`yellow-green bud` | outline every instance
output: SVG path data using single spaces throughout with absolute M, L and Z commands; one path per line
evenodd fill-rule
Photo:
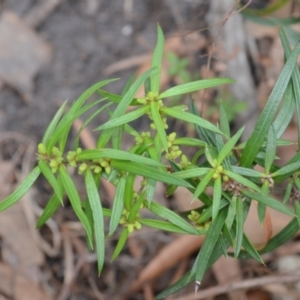
M 189 161 L 186 155 L 183 154 L 181 157 L 181 161 L 184 165 L 185 164 L 189 163 Z
M 134 225 L 137 230 L 140 230 L 142 226 L 140 222 L 136 221 L 135 220 Z
M 173 132 L 172 133 L 168 135 L 167 139 L 169 140 L 167 141 L 173 142 L 176 138 L 176 134 L 177 133 Z
M 162 100 L 161 99 L 157 101 L 157 102 L 159 106 L 159 107 L 163 107 L 164 105 Z
M 71 167 L 76 167 L 76 165 L 77 165 L 75 161 L 70 161 L 68 162 Z
M 131 234 L 134 230 L 134 224 L 128 224 L 127 226 L 129 234 L 130 232 Z
M 226 182 L 230 181 L 229 180 L 229 177 L 226 175 L 223 176 L 223 181 Z
M 223 165 L 222 167 L 221 165 L 217 167 L 217 171 L 221 173 L 224 169 L 223 170 Z
M 168 129 L 169 125 L 168 127 L 168 124 L 164 124 L 163 128 L 164 126 L 164 129 Z
M 144 98 L 137 98 L 137 102 L 141 104 L 146 104 L 147 102 L 148 101 Z
M 215 179 L 219 178 L 220 174 L 216 172 L 215 172 L 212 177 L 214 179 Z
M 151 129 L 156 130 L 156 125 L 153 123 L 151 123 L 150 126 Z
M 38 143 L 38 153 L 42 155 L 48 154 L 47 153 L 46 148 L 44 144 L 40 143 L 39 145 Z
M 100 173 L 102 169 L 100 168 L 102 167 L 96 166 L 94 169 L 94 173 L 96 173 L 96 174 Z
M 105 170 L 106 174 L 108 174 L 108 176 L 111 172 L 111 167 L 109 166 L 104 168 L 106 169 Z
M 80 154 L 82 151 L 82 149 L 81 148 L 77 148 L 76 150 L 76 154 Z
M 52 149 L 52 153 L 51 151 L 52 155 L 56 156 L 60 154 L 60 151 L 57 147 L 53 147 Z
M 87 169 L 87 164 L 86 163 L 82 163 L 79 167 L 78 172 L 79 174 L 83 174 Z
M 109 166 L 108 162 L 107 161 L 103 161 L 100 163 L 101 167 L 105 167 L 104 168 Z

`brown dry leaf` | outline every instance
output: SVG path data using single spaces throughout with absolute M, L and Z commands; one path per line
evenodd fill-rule
M 20 272 L 0 262 L 0 293 L 7 295 L 10 299 L 19 300 L 53 300 L 50 296 L 43 292 L 41 288 L 40 288 L 33 282 L 27 278 Z
M 129 292 L 134 292 L 140 289 L 143 284 L 156 278 L 164 272 L 190 255 L 195 252 L 195 249 L 199 249 L 202 244 L 204 240 L 204 236 L 197 236 L 185 235 L 179 237 L 171 243 L 162 249 L 159 253 L 142 271 L 137 279 L 132 285 Z
M 0 21 L 0 79 L 4 82 L 18 91 L 26 101 L 30 101 L 33 88 L 33 80 L 35 76 L 41 68 L 41 67 L 49 62 L 51 57 L 51 47 L 28 26 L 15 13 L 8 11 L 4 11 L 1 16 Z
M 225 258 L 223 255 L 212 267 L 213 272 L 220 286 L 221 285 L 226 284 L 230 282 L 235 281 L 242 280 L 242 275 L 238 261 L 235 260 L 231 257 Z M 242 300 L 246 300 L 247 298 L 245 291 L 241 290 L 237 290 L 239 291 L 233 291 L 228 293 L 228 296 L 230 300 L 234 300 L 238 299 Z

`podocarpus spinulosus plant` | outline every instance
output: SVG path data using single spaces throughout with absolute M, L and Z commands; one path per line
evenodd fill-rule
M 300 43 L 292 50 L 284 32 L 279 31 L 285 55 L 285 65 L 263 110 L 249 139 L 245 142 L 239 143 L 243 127 L 232 136 L 224 107 L 220 103 L 220 120 L 217 126 L 202 118 L 191 99 L 188 109 L 185 105 L 168 106 L 165 99 L 199 90 L 231 83 L 235 80 L 224 78 L 217 78 L 194 81 L 173 87 L 165 91 L 160 91 L 160 75 L 164 44 L 164 35 L 158 26 L 158 37 L 152 60 L 152 68 L 141 75 L 136 81 L 128 83 L 122 96 L 102 90 L 104 86 L 116 79 L 102 81 L 95 84 L 83 93 L 72 105 L 69 110 L 65 111 L 66 103 L 61 106 L 48 127 L 41 142 L 38 146 L 38 164 L 16 190 L 0 203 L 1 211 L 16 203 L 29 189 L 41 173 L 53 188 L 53 194 L 37 222 L 37 227 L 41 227 L 55 212 L 62 203 L 65 194 L 69 200 L 75 213 L 85 229 L 87 240 L 90 248 L 96 247 L 99 275 L 103 267 L 105 243 L 104 217 L 110 218 L 108 233 L 109 238 L 121 225 L 122 231 L 111 259 L 117 258 L 130 233 L 145 226 L 176 233 L 206 236 L 193 267 L 183 278 L 160 294 L 156 299 L 163 299 L 168 295 L 177 291 L 194 281 L 198 287 L 206 270 L 222 255 L 227 255 L 229 246 L 235 250 L 230 254 L 237 258 L 253 258 L 262 263 L 260 255 L 273 250 L 291 238 L 299 228 L 298 216 L 300 212 L 298 201 L 300 186 L 300 151 L 282 168 L 276 165 L 276 147 L 292 144 L 280 138 L 295 113 L 300 117 L 300 76 L 296 62 L 300 49 Z M 244 232 L 243 227 L 252 199 L 258 202 L 258 214 L 260 222 L 264 222 L 266 208 L 270 207 L 283 213 L 294 216 L 293 220 L 277 235 L 268 241 L 264 249 L 258 251 L 251 243 Z M 94 111 L 84 123 L 83 128 L 97 115 L 108 110 L 111 104 L 116 104 L 116 108 L 110 112 L 110 120 L 95 129 L 99 131 L 96 149 L 83 150 L 78 147 L 80 131 L 76 139 L 73 151 L 65 151 L 66 143 L 73 121 L 89 110 Z M 167 184 L 167 194 L 171 195 L 180 185 L 193 193 L 193 201 L 198 201 L 202 206 L 183 215 L 175 212 L 158 203 L 153 198 L 157 181 Z M 199 138 L 181 137 L 175 132 L 166 133 L 168 122 L 172 118 L 194 125 Z M 101 178 L 114 184 L 116 188 L 112 209 L 102 208 L 99 192 Z M 86 188 L 86 199 L 81 199 L 73 180 L 67 171 L 68 166 L 76 168 L 83 178 Z M 128 124 L 145 115 L 151 120 L 149 131 L 139 132 Z M 284 181 L 288 182 L 284 199 L 277 201 L 270 194 L 270 188 Z M 127 135 L 134 136 L 135 142 L 128 151 L 122 150 L 122 138 Z M 156 217 L 152 219 L 143 218 L 139 212 L 142 209 L 150 210 Z M 195 147 L 195 154 L 192 158 L 183 153 L 183 146 Z M 144 179 L 139 190 L 134 190 L 134 181 L 137 176 L 142 176 Z M 136 92 L 143 83 L 145 88 L 145 97 L 135 98 Z M 85 103 L 94 93 L 105 97 L 87 104 Z M 289 208 L 286 204 L 291 197 L 294 201 L 294 209 Z M 253 169 L 255 165 L 263 166 L 264 172 Z M 207 191 L 208 186 L 213 188 L 212 197 Z M 130 112 L 126 112 L 128 107 L 132 108 Z M 298 141 L 300 131 L 298 127 Z

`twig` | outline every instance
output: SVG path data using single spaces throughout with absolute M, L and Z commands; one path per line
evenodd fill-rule
M 175 300 L 198 300 L 216 296 L 222 294 L 237 290 L 244 289 L 249 289 L 259 287 L 270 284 L 279 283 L 290 283 L 300 281 L 300 275 L 293 274 L 293 275 L 268 276 L 252 279 L 245 280 L 237 282 L 233 282 L 228 284 L 214 287 L 201 291 L 196 294 L 192 293 L 183 297 L 176 298 Z

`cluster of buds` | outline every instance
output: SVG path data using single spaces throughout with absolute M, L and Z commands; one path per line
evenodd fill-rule
M 160 118 L 162 119 L 164 129 L 168 129 L 167 118 L 165 117 Z M 150 123 L 150 128 L 153 130 L 157 130 L 155 123 L 151 122 L 153 123 Z M 151 112 L 148 113 L 150 120 L 151 120 L 153 119 L 151 115 Z
M 215 171 L 212 177 L 214 179 L 218 179 L 222 173 L 224 169 L 222 165 L 218 165 L 216 164 L 215 169 Z M 217 162 L 215 159 L 214 162 L 215 163 L 217 163 Z
M 137 145 L 141 145 L 145 143 L 145 140 L 150 138 L 151 137 L 151 133 L 148 131 L 146 132 L 141 132 L 140 136 L 135 137 L 135 140 Z
M 188 159 L 186 155 L 182 154 L 181 157 L 180 165 L 183 170 L 186 166 L 187 166 L 191 164 L 191 163 Z
M 128 228 L 128 232 L 131 233 L 133 232 L 135 228 L 138 230 L 140 230 L 142 226 L 140 222 L 136 220 L 135 220 L 132 222 L 128 222 L 129 211 L 128 211 L 125 209 L 123 209 L 122 214 L 122 216 L 119 222 L 122 225 Z M 137 214 L 137 217 L 139 217 L 139 214 Z
M 189 213 L 188 218 L 196 228 L 198 230 L 208 230 L 211 223 L 211 221 L 206 222 L 201 224 L 198 224 L 198 220 L 200 216 L 200 215 L 197 211 L 193 210 L 192 210 L 190 214 Z
M 168 152 L 165 156 L 166 159 L 174 160 L 179 157 L 182 153 L 182 152 L 177 145 L 173 145 L 174 142 L 176 138 L 176 133 L 174 132 L 167 136 L 168 146 Z
M 44 144 L 40 143 L 38 146 L 38 153 L 40 157 L 41 158 L 49 162 L 49 165 L 53 173 L 56 173 L 60 166 L 63 162 L 62 152 L 56 147 L 53 147 L 50 154 L 48 154 L 46 148 Z
M 102 159 L 93 160 L 93 166 L 92 164 L 91 169 L 93 169 L 94 173 L 98 174 L 104 170 L 106 174 L 110 174 L 111 172 L 110 159 L 106 158 L 100 158 Z
M 163 104 L 162 100 L 158 99 L 158 93 L 153 92 L 149 91 L 151 92 L 148 92 L 146 96 L 141 98 L 137 98 L 137 101 L 138 103 L 146 105 L 153 101 L 157 101 L 160 106 L 163 106 Z
M 82 152 L 82 149 L 81 148 L 77 148 L 76 151 L 69 151 L 67 154 L 67 160 L 68 164 L 72 167 L 76 167 L 77 165 L 76 156 Z

